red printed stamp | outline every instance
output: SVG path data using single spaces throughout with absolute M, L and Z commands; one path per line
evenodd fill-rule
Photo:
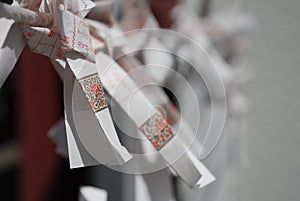
M 143 133 L 150 141 L 154 147 L 158 150 L 160 150 L 174 135 L 170 126 L 162 116 L 161 114 L 157 113 L 154 115 L 141 126 L 140 129 Z
M 106 100 L 105 101 L 105 96 L 102 84 L 100 79 L 97 73 L 96 73 L 80 79 L 79 82 L 91 107 L 95 113 L 100 111 L 104 109 L 108 106 Z

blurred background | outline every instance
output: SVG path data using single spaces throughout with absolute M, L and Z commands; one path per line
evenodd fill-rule
M 225 184 L 219 200 L 266 201 L 283 200 L 298 201 L 300 197 L 300 108 L 300 70 L 299 66 L 300 60 L 300 0 L 287 0 L 283 1 L 275 0 L 214 0 L 211 9 L 215 11 L 231 12 L 235 9 L 240 9 L 246 13 L 251 13 L 256 19 L 257 24 L 251 37 L 249 47 L 242 57 L 241 61 L 255 71 L 254 76 L 247 84 L 245 92 L 249 100 L 249 110 L 247 116 L 247 140 L 242 149 L 247 152 L 246 164 L 238 172 L 234 169 L 228 171 L 223 179 Z M 20 200 L 25 201 L 78 200 L 78 187 L 85 184 L 97 186 L 108 190 L 109 200 L 122 200 L 122 195 L 114 192 L 121 192 L 123 177 L 130 177 L 101 166 L 70 170 L 68 161 L 55 154 L 53 142 L 47 137 L 47 132 L 62 115 L 62 87 L 56 74 L 47 59 L 30 53 L 26 48 L 15 69 L 0 91 L 0 200 L 7 201 Z M 189 192 L 183 190 L 186 200 L 200 200 L 196 197 L 185 195 Z M 91 177 L 92 172 L 102 172 L 95 182 Z M 155 4 L 161 4 L 162 0 Z
M 299 158 L 300 160 L 299 149 L 300 139 L 298 122 L 300 117 L 300 110 L 299 106 L 300 98 L 300 92 L 298 88 L 300 80 L 299 78 L 300 72 L 299 66 L 300 30 L 298 25 L 300 2 L 295 0 L 280 1 L 266 0 L 259 1 L 255 0 L 252 1 L 242 1 L 243 8 L 255 14 L 258 24 L 253 43 L 249 52 L 248 56 L 244 58 L 246 62 L 251 64 L 256 70 L 255 76 L 248 86 L 247 89 L 250 102 L 250 108 L 248 116 L 248 149 L 249 157 L 248 166 L 244 171 L 244 175 L 241 180 L 240 189 L 241 200 L 298 200 L 300 195 L 299 189 L 300 185 L 300 175 L 298 171 L 300 168 Z

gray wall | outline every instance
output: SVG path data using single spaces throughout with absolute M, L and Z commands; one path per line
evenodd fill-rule
M 257 72 L 253 80 L 248 84 L 248 94 L 250 101 L 250 109 L 248 119 L 249 124 L 248 139 L 248 150 L 249 156 L 248 167 L 243 171 L 243 175 L 240 179 L 238 190 L 232 190 L 229 185 L 226 193 L 225 200 L 266 201 L 279 201 L 283 200 L 296 201 L 300 201 L 300 105 L 300 4 L 300 0 L 241 0 L 241 7 L 245 10 L 251 12 L 256 16 L 258 24 L 258 28 L 255 34 L 255 38 L 250 50 L 249 54 L 245 60 L 249 66 L 250 63 Z

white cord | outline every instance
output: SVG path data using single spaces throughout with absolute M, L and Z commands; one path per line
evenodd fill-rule
M 14 21 L 29 24 L 33 26 L 35 26 L 48 27 L 52 25 L 53 19 L 51 14 L 45 13 L 35 12 L 18 6 L 14 6 L 4 3 L 0 2 L 0 17 L 4 17 L 8 19 L 13 19 Z

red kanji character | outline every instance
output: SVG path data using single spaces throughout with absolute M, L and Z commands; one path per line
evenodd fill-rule
M 174 134 L 173 133 L 171 129 L 169 128 L 167 129 L 166 130 L 169 135 L 170 135 Z
M 92 84 L 92 86 L 91 84 L 92 92 L 96 94 L 96 96 L 99 96 L 101 91 L 98 85 L 96 84 Z
M 157 141 L 153 141 L 152 143 L 155 148 L 159 148 L 157 147 L 159 146 Z
M 159 138 L 163 141 L 165 141 L 166 140 L 164 135 L 162 134 L 160 134 Z

